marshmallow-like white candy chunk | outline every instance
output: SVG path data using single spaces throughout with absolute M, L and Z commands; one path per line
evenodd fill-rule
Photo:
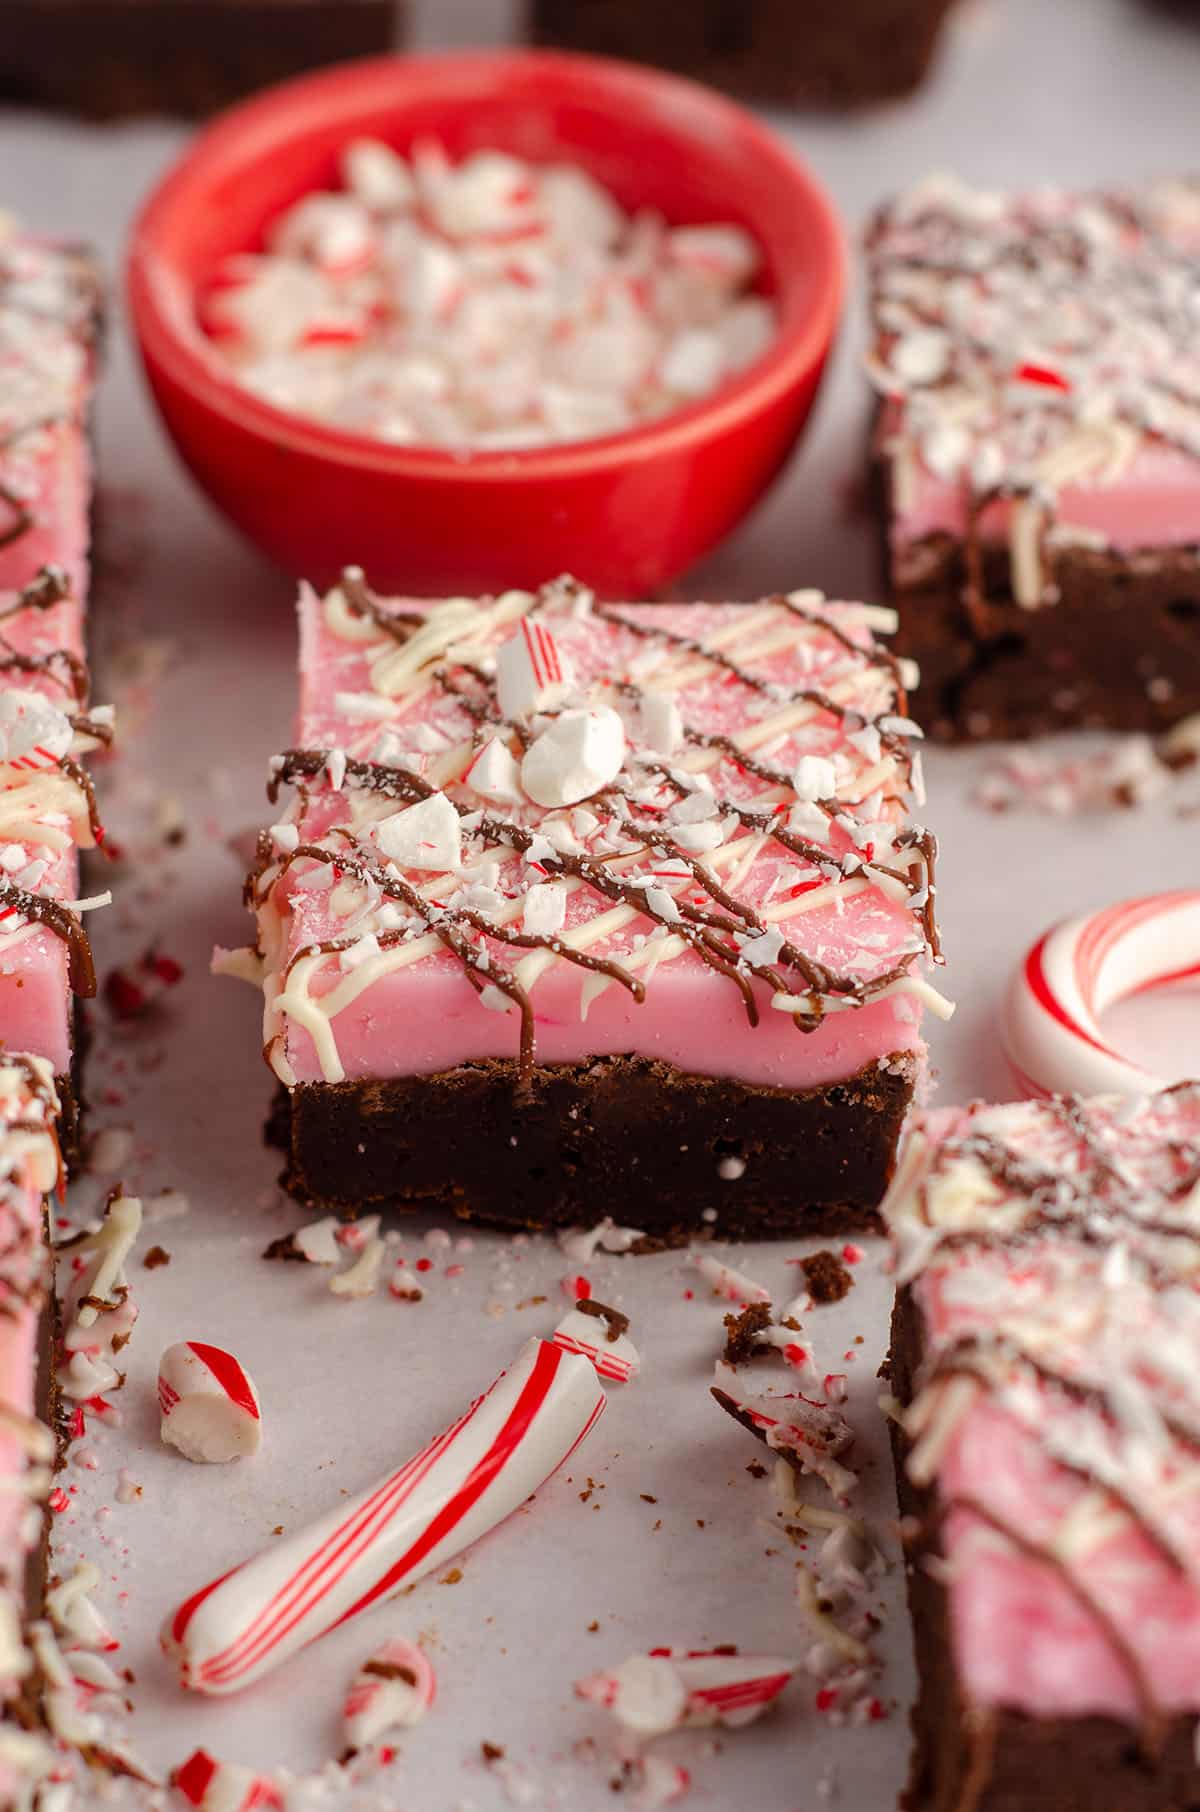
M 438 183 L 432 206 L 435 223 L 448 236 L 462 239 L 505 232 L 517 225 L 528 223 L 535 215 L 537 197 L 528 166 L 501 151 L 481 151 L 454 168 Z
M 73 738 L 72 726 L 66 715 L 46 697 L 31 691 L 15 689 L 0 693 L 0 761 L 18 762 L 27 768 L 50 767 L 69 752 Z
M 616 779 L 621 771 L 627 748 L 622 720 L 614 710 L 604 706 L 566 710 L 529 746 L 522 763 L 521 774 L 524 790 L 534 802 L 548 808 L 575 804 L 593 795 Z
M 417 322 L 427 324 L 448 319 L 463 291 L 461 260 L 450 248 L 424 235 L 415 244 L 407 261 L 405 276 L 405 300 L 410 313 Z
M 798 761 L 792 776 L 792 784 L 798 800 L 809 803 L 836 796 L 836 772 L 833 762 L 826 757 L 802 756 Z
M 461 860 L 461 826 L 457 811 L 444 794 L 435 793 L 415 804 L 387 817 L 376 826 L 376 841 L 383 854 L 404 868 L 440 871 L 458 868 Z
M 697 328 L 687 330 L 675 336 L 666 349 L 662 364 L 661 375 L 664 387 L 680 395 L 698 397 L 713 389 L 719 381 L 724 367 L 724 353 L 719 335 L 711 330 Z
M 232 329 L 248 349 L 267 354 L 297 348 L 314 322 L 328 318 L 333 306 L 334 288 L 327 276 L 313 265 L 293 259 L 264 258 L 238 262 L 236 284 L 216 292 L 207 299 L 207 310 L 225 330 Z
M 613 197 L 577 165 L 563 164 L 544 168 L 540 174 L 541 212 L 552 235 L 576 251 L 583 245 L 605 248 L 616 245 L 625 230 L 626 220 Z
M 425 1715 L 436 1699 L 436 1678 L 432 1664 L 422 1649 L 405 1639 L 396 1639 L 375 1650 L 353 1679 L 343 1705 L 343 1731 L 346 1747 L 355 1752 L 377 1742 L 390 1732 L 415 1726 Z
M 564 886 L 554 883 L 536 884 L 528 889 L 523 904 L 523 931 L 530 935 L 552 937 L 561 930 L 565 921 L 567 895 Z
M 224 1463 L 255 1453 L 261 1445 L 261 1415 L 256 1387 L 237 1359 L 223 1349 L 200 1342 L 181 1342 L 167 1348 L 159 1361 L 158 1388 L 162 1440 L 176 1447 L 189 1460 L 201 1463 Z
M 538 617 L 521 617 L 516 632 L 496 649 L 496 690 L 501 713 L 507 720 L 525 717 L 536 710 L 549 708 L 558 702 L 573 682 L 573 673 L 569 659 L 551 630 Z
M 519 766 L 509 747 L 496 736 L 486 743 L 464 775 L 464 782 L 483 797 L 501 804 L 518 803 L 522 798 Z
M 288 257 L 309 259 L 321 270 L 331 275 L 341 275 L 365 266 L 375 255 L 375 239 L 371 220 L 364 206 L 353 196 L 316 192 L 302 199 L 279 222 L 271 237 L 272 250 Z
M 649 748 L 658 753 L 668 755 L 674 752 L 683 740 L 684 725 L 682 715 L 674 697 L 667 693 L 648 691 L 643 696 L 641 703 L 641 725 L 644 738 Z
M 759 251 L 755 240 L 743 229 L 735 225 L 710 225 L 672 228 L 666 235 L 667 253 L 672 262 L 693 277 L 721 288 L 740 289 L 750 281 L 759 266 Z
M 415 196 L 415 187 L 407 164 L 391 147 L 378 140 L 365 138 L 352 141 L 342 154 L 342 175 L 346 186 L 360 203 L 373 213 L 394 212 L 411 206 Z

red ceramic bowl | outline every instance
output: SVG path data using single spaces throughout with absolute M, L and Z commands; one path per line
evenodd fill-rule
M 200 136 L 148 200 L 134 229 L 129 267 L 131 313 L 151 387 L 177 448 L 209 496 L 251 539 L 291 573 L 327 583 L 346 561 L 360 563 L 379 587 L 428 594 L 530 585 L 568 569 L 606 595 L 650 596 L 726 536 L 760 497 L 790 453 L 810 412 L 837 323 L 844 282 L 843 242 L 831 206 L 813 178 L 754 117 L 701 86 L 633 65 L 570 55 L 516 52 L 368 60 L 290 82 L 226 113 Z M 464 454 L 388 445 L 280 411 L 237 387 L 196 323 L 195 297 L 227 255 L 258 246 L 267 223 L 306 192 L 335 185 L 337 152 L 357 135 L 375 135 L 402 149 L 423 135 L 439 138 L 454 158 L 491 146 L 533 160 L 577 161 L 629 207 L 649 204 L 676 224 L 735 219 L 758 239 L 780 318 L 777 338 L 759 362 L 708 398 L 636 430 L 548 449 Z

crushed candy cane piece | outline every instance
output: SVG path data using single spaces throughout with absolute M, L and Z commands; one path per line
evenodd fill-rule
M 258 1452 L 262 1436 L 261 1412 L 256 1387 L 235 1356 L 218 1347 L 195 1341 L 176 1343 L 165 1350 L 159 1363 L 158 1392 L 162 1439 L 190 1460 L 199 1463 L 224 1463 Z
M 436 1679 L 433 1667 L 423 1649 L 403 1639 L 395 1639 L 376 1649 L 356 1673 L 343 1704 L 342 1719 L 344 1740 L 352 1753 L 374 1744 L 391 1732 L 412 1727 L 423 1718 L 436 1699 Z
M 575 1307 L 558 1324 L 552 1337 L 555 1344 L 570 1352 L 580 1353 L 593 1363 L 599 1376 L 614 1382 L 627 1383 L 637 1374 L 642 1363 L 637 1349 L 627 1335 L 628 1319 L 622 1314 L 586 1297 L 579 1297 Z
M 704 1727 L 720 1724 L 736 1729 L 755 1720 L 773 1703 L 799 1668 L 800 1662 L 726 1650 L 679 1650 L 663 1648 L 632 1657 L 610 1672 L 598 1673 L 576 1683 L 576 1695 L 603 1705 L 628 1729 L 645 1738 L 687 1727 Z

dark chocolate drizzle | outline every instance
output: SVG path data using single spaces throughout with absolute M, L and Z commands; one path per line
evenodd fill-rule
M 47 927 L 65 943 L 68 956 L 68 976 L 71 990 L 78 997 L 93 998 L 96 991 L 96 978 L 89 940 L 78 915 L 59 901 L 22 889 L 9 882 L 0 882 L 0 908 L 12 909 L 24 920 L 37 922 Z M 4 921 L 0 918 L 0 936 L 4 929 Z

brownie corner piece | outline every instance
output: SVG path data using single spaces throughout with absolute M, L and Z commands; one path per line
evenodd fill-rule
M 385 52 L 395 45 L 404 0 L 7 0 L 0 46 L 0 100 L 40 108 L 59 109 L 99 120 L 157 113 L 202 117 L 273 83 L 337 61 Z
M 878 397 L 870 449 L 889 591 L 900 615 L 896 647 L 922 671 L 912 711 L 932 734 L 950 741 L 1030 736 L 1071 727 L 1160 732 L 1200 709 L 1200 384 L 1191 379 L 1192 328 L 1177 298 L 1195 266 L 1190 222 L 1199 192 L 1195 183 L 1163 183 L 1130 193 L 995 195 L 940 177 L 919 185 L 880 211 L 868 235 L 873 333 L 867 368 Z
M 951 0 L 812 0 L 800 13 L 792 0 L 694 0 L 694 4 L 645 6 L 634 0 L 533 0 L 533 36 L 538 43 L 637 60 L 670 69 L 747 97 L 788 105 L 851 108 L 897 99 L 917 89 L 928 74 Z
M 1200 1359 L 1200 1316 L 1191 1309 L 1200 1233 L 1200 1085 L 1189 1084 L 1134 1103 L 1059 1101 L 951 1109 L 918 1116 L 884 1212 L 900 1275 L 888 1367 L 893 1403 L 891 1429 L 918 1677 L 909 1812 L 1013 1812 L 1050 1803 L 1056 1812 L 1174 1812 L 1200 1803 L 1200 1770 L 1194 1740 L 1200 1692 L 1179 1665 L 1200 1619 L 1200 1588 L 1187 1560 L 1198 1508 L 1191 1423 Z

